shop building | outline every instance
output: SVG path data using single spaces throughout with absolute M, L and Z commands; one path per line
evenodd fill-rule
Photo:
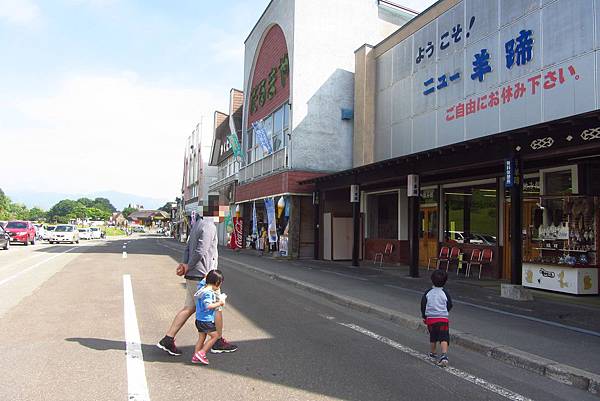
M 242 139 L 242 128 L 243 92 L 236 89 L 230 89 L 229 105 L 227 113 L 215 111 L 214 116 L 214 132 L 209 165 L 217 168 L 217 178 L 209 187 L 209 192 L 217 194 L 217 203 L 214 208 L 219 216 L 218 230 L 219 244 L 224 245 L 228 243 L 232 228 L 230 221 L 231 214 L 235 212 L 235 193 L 238 182 L 238 175 L 241 158 L 235 154 L 234 148 L 240 144 Z
M 371 260 L 390 243 L 393 251 L 384 257 L 387 263 L 409 263 L 413 276 L 446 246 L 460 248 L 460 258 L 468 259 L 474 249 L 492 254 L 491 263 L 483 265 L 482 276 L 507 279 L 515 284 L 575 294 L 598 294 L 598 238 L 600 185 L 595 178 L 600 171 L 600 35 L 600 4 L 592 0 L 570 0 L 509 2 L 494 0 L 441 0 L 376 45 L 364 45 L 355 52 L 356 62 L 354 109 L 353 168 L 303 182 L 316 187 L 316 198 L 320 198 L 319 258 L 335 259 L 333 249 L 341 248 L 342 258 Z M 350 239 L 342 237 L 349 224 L 348 216 L 353 216 Z M 351 190 L 357 201 L 350 203 Z M 337 216 L 347 220 L 334 221 Z
M 245 239 L 261 226 L 249 223 L 255 219 L 262 226 L 269 226 L 265 199 L 271 199 L 278 205 L 277 222 L 273 224 L 269 234 L 277 239 L 276 246 L 287 244 L 287 254 L 292 257 L 312 256 L 315 248 L 314 231 L 313 190 L 310 185 L 299 185 L 301 181 L 352 167 L 354 72 L 353 51 L 366 41 L 379 41 L 417 14 L 388 1 L 368 0 L 332 0 L 325 2 L 314 0 L 272 0 L 245 41 L 244 88 L 245 95 L 242 124 L 242 144 L 244 151 L 244 162 L 239 172 L 239 185 L 236 190 L 235 202 L 239 205 Z

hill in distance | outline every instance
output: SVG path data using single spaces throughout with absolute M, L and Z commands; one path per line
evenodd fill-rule
M 130 204 L 136 204 L 143 205 L 145 209 L 156 209 L 162 206 L 167 202 L 173 200 L 165 199 L 161 199 L 114 191 L 102 191 L 84 194 L 74 194 L 51 192 L 21 191 L 5 191 L 6 195 L 14 202 L 25 204 L 28 208 L 37 207 L 47 210 L 57 203 L 61 200 L 66 199 L 76 200 L 84 197 L 94 199 L 98 197 L 107 198 L 117 210 L 122 210 Z

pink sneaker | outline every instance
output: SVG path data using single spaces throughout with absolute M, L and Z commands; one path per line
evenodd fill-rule
M 195 364 L 202 364 L 207 365 L 210 363 L 209 362 L 206 356 L 206 353 L 201 351 L 197 351 L 193 356 L 191 362 Z

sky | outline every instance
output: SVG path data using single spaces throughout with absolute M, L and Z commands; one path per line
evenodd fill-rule
M 81 193 L 112 190 L 172 200 L 180 194 L 185 140 L 201 120 L 204 144 L 211 140 L 214 110 L 227 111 L 229 90 L 243 87 L 243 42 L 270 0 L 179 0 L 174 2 L 161 0 L 0 0 L 0 152 L 5 168 L 0 177 L 0 186 L 10 197 L 10 191 L 27 191 Z M 431 0 L 396 0 L 401 4 L 420 11 L 435 2 Z

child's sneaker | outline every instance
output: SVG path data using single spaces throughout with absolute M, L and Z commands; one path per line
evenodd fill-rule
M 430 358 L 434 360 L 437 360 L 438 356 L 436 353 L 431 353 L 431 352 L 428 354 L 429 358 Z
M 201 364 L 208 365 L 209 363 L 205 353 L 201 351 L 197 351 L 193 356 L 191 362 L 195 364 Z
M 449 364 L 449 361 L 447 356 L 443 354 L 438 363 L 438 366 L 446 368 Z

